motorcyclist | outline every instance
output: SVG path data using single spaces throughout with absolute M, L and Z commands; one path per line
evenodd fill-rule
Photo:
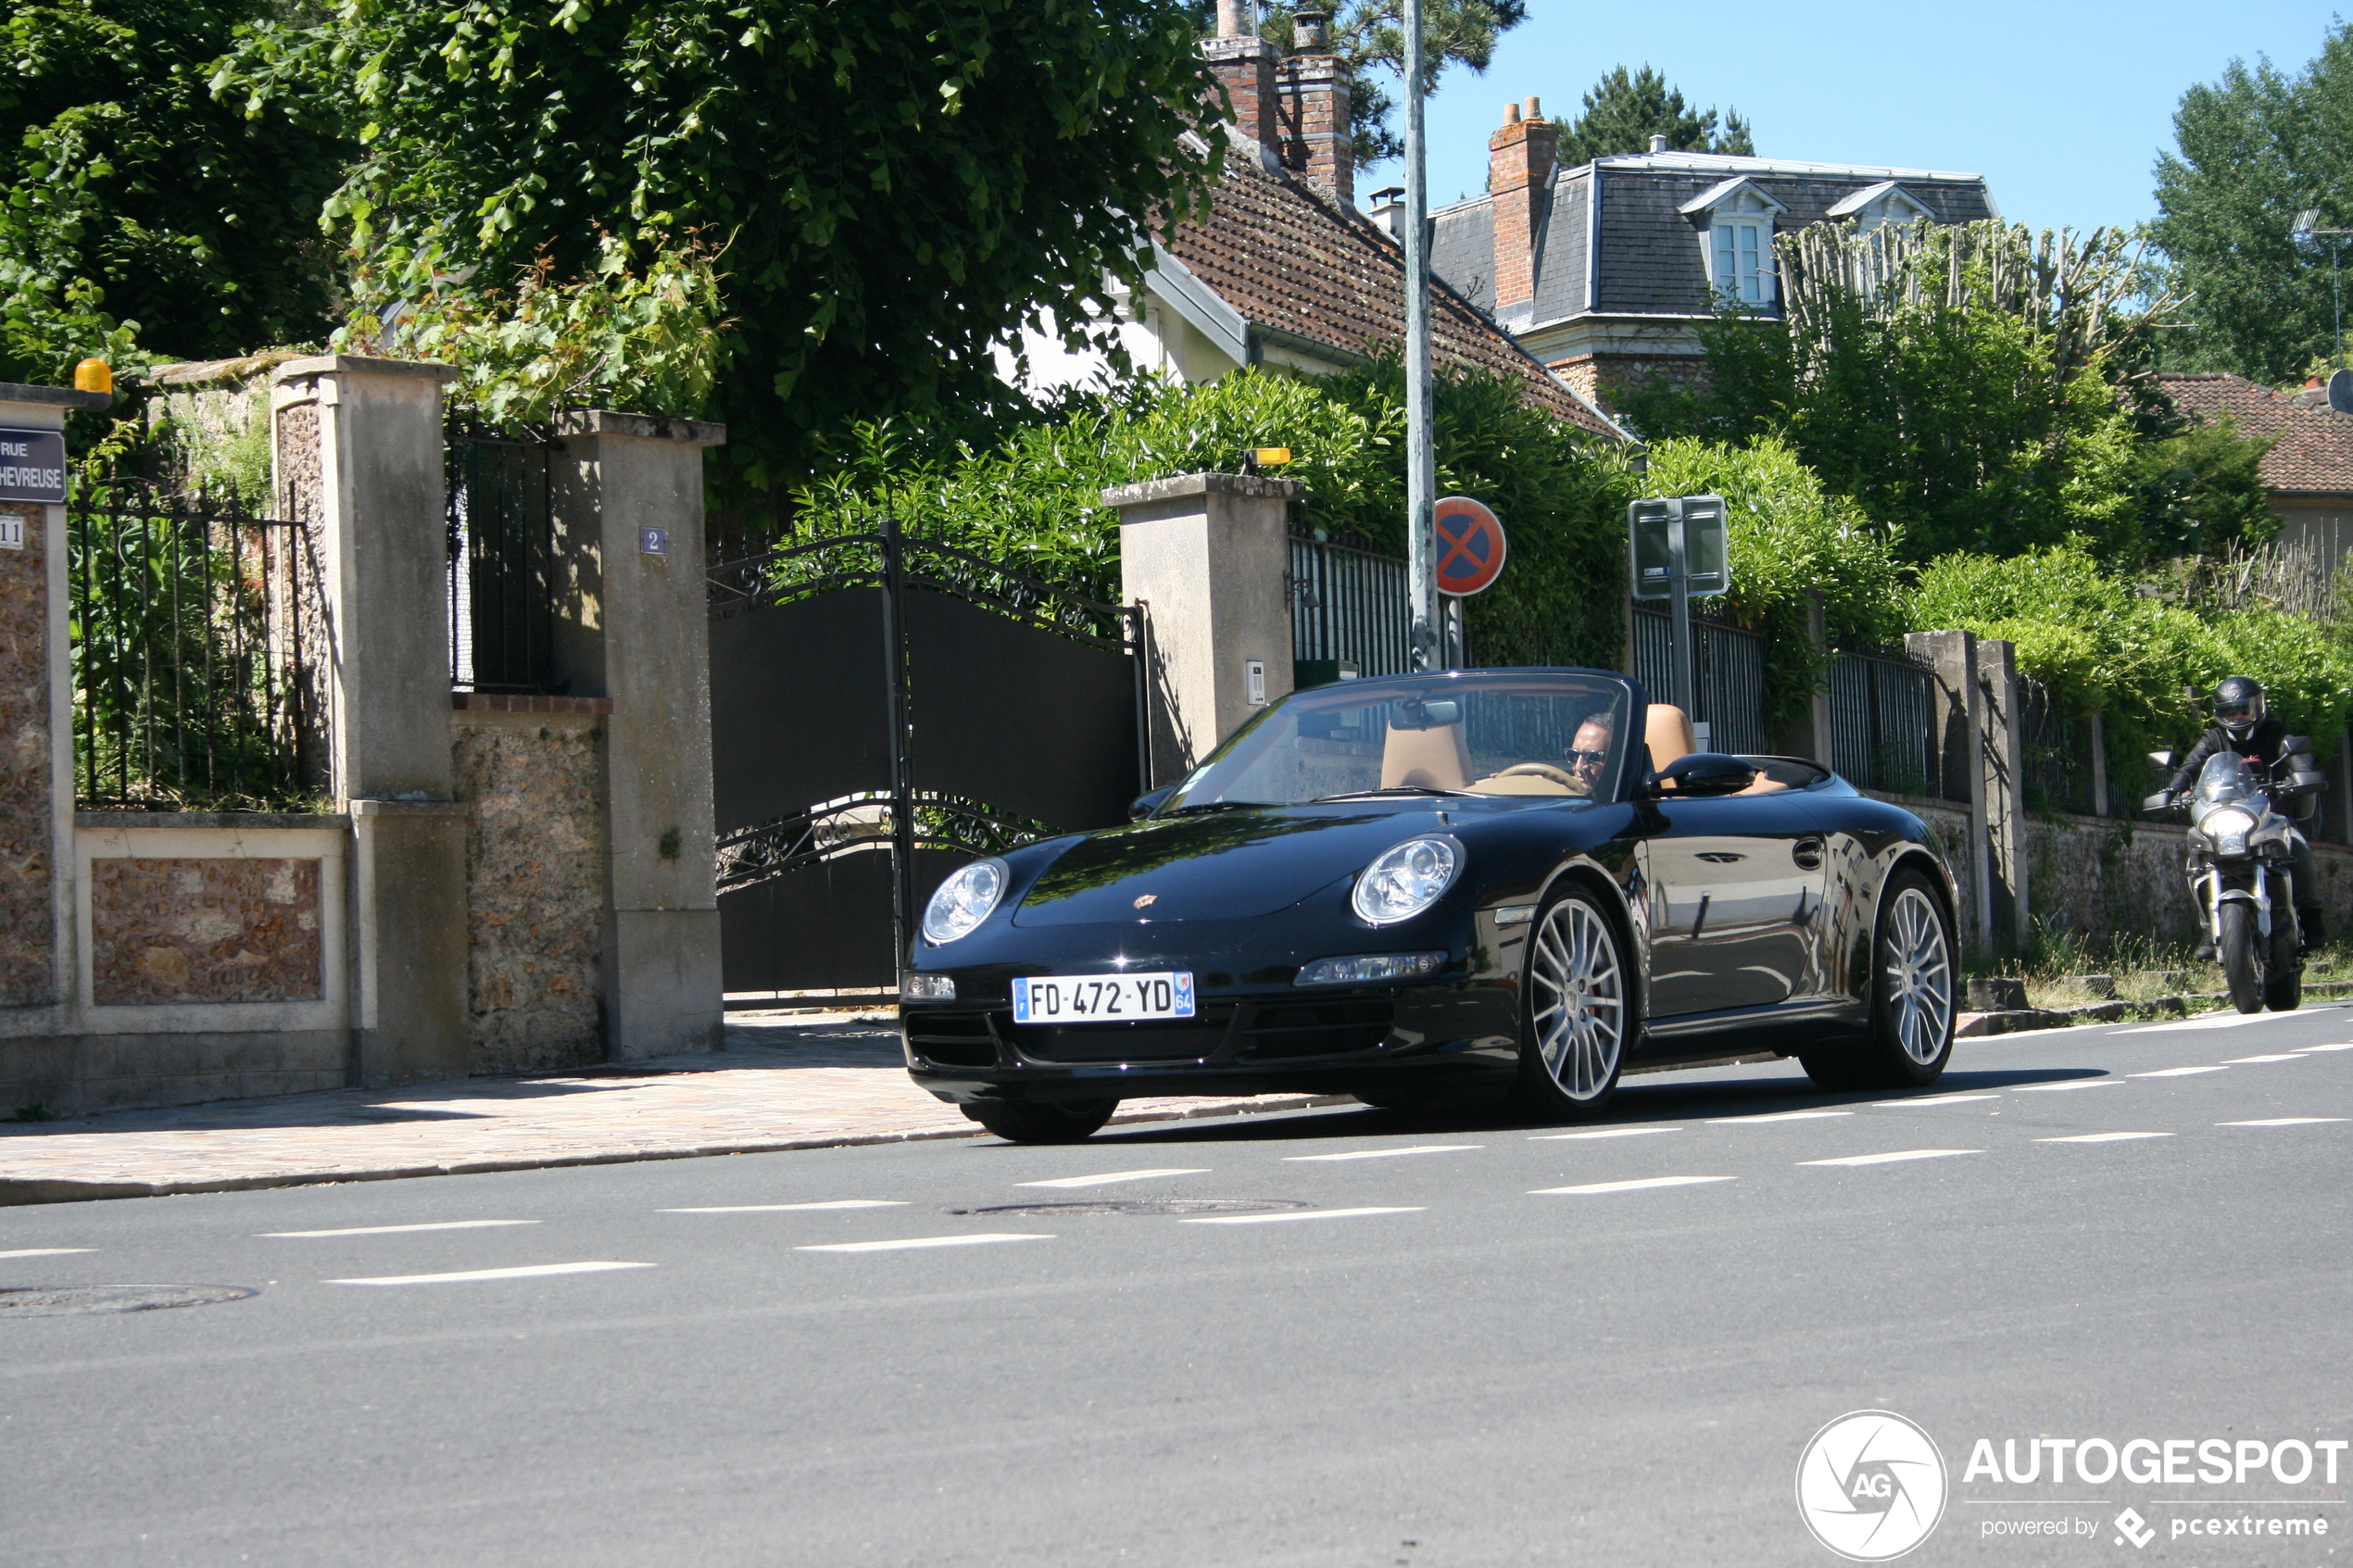
M 2170 804 L 2184 798 L 2206 762 L 2213 756 L 2228 751 L 2242 757 L 2268 781 L 2272 764 L 2284 758 L 2285 725 L 2268 714 L 2262 685 L 2249 676 L 2233 675 L 2220 683 L 2213 696 L 2214 722 L 2176 771 L 2166 793 Z M 2319 901 L 2322 884 L 2316 859 L 2302 832 L 2294 835 L 2293 873 L 2298 921 L 2304 947 L 2309 951 L 2323 940 L 2322 908 Z M 2202 960 L 2213 958 L 2211 930 L 2202 932 L 2196 953 Z

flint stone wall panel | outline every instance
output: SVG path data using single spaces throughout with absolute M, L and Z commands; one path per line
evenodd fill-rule
M 459 798 L 467 805 L 470 1072 L 478 1075 L 563 1069 L 602 1060 L 606 1053 L 601 1003 L 605 847 L 603 766 L 600 726 L 592 717 L 462 711 L 454 717 L 453 747 Z
M 48 594 L 44 507 L 0 505 L 0 514 L 21 521 L 23 548 L 0 550 L 0 1006 L 42 1005 L 56 1000 L 53 884 L 50 680 L 47 653 Z
M 98 1005 L 152 1005 L 190 1002 L 318 1001 L 325 996 L 319 861 L 315 859 L 104 859 L 91 860 L 93 1000 Z

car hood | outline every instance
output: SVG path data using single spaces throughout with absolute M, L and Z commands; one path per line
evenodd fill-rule
M 1073 842 L 1033 883 L 1012 918 L 1017 927 L 1246 918 L 1280 910 L 1355 872 L 1389 846 L 1419 833 L 1441 831 L 1435 813 L 1426 809 L 1350 808 L 1334 806 L 1239 809 L 1147 821 L 1090 834 Z

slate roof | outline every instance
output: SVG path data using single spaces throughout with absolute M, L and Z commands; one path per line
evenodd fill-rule
M 1587 313 L 1696 316 L 1710 312 L 1706 264 L 1699 234 L 1704 220 L 1680 214 L 1679 207 L 1730 179 L 1744 176 L 1789 210 L 1776 220 L 1781 232 L 1824 220 L 1832 206 L 1857 192 L 1890 181 L 1928 208 L 1938 222 L 1959 222 L 1999 216 L 1982 175 L 1670 152 L 1615 158 L 1555 170 L 1539 211 L 1535 295 L 1529 323 L 1551 322 Z M 1434 213 L 1433 267 L 1483 308 L 1493 308 L 1492 198 L 1482 194 Z M 1599 268 L 1590 278 L 1586 252 L 1596 232 L 1591 213 L 1599 191 Z
M 2212 421 L 2228 415 L 2241 434 L 2275 438 L 2275 444 L 2261 463 L 2260 474 L 2266 489 L 2274 493 L 2353 493 L 2353 417 L 2331 409 L 2324 391 L 2279 392 L 2242 377 L 2221 373 L 2165 373 L 2156 379 L 2179 408 Z
M 1352 207 L 1343 207 L 1300 182 L 1270 172 L 1248 155 L 1248 142 L 1238 137 L 1205 223 L 1187 223 L 1164 239 L 1166 249 L 1253 326 L 1323 345 L 1346 358 L 1375 355 L 1403 343 L 1405 290 L 1402 245 Z M 1431 303 L 1433 361 L 1440 369 L 1475 367 L 1524 382 L 1527 400 L 1592 433 L 1629 441 L 1628 433 L 1536 360 L 1486 314 L 1445 284 L 1442 273 Z

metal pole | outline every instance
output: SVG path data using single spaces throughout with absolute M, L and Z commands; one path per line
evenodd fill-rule
M 2341 239 L 2331 242 L 2333 296 L 2334 310 L 2334 358 L 2339 370 L 2345 367 L 2343 342 L 2341 283 Z
M 904 560 L 900 521 L 893 514 L 882 519 L 884 579 L 883 621 L 885 637 L 886 711 L 889 731 L 889 774 L 892 796 L 892 885 L 896 947 L 893 989 L 910 961 L 914 933 L 912 790 L 908 753 L 907 684 L 904 653 Z
M 1671 648 L 1670 673 L 1675 705 L 1695 721 L 1694 684 L 1684 520 L 1679 511 L 1668 521 L 1669 565 L 1671 598 Z
M 1412 669 L 1429 670 L 1439 662 L 1434 519 L 1435 494 L 1424 109 L 1422 87 L 1424 44 L 1422 0 L 1404 0 L 1405 172 L 1405 372 L 1408 449 L 1407 516 Z

